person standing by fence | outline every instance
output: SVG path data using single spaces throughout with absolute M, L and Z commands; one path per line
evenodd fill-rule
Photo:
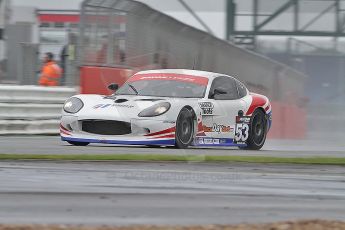
M 44 63 L 41 70 L 41 73 L 39 81 L 39 85 L 44 86 L 58 86 L 59 84 L 59 82 L 62 72 L 61 68 L 58 65 L 54 60 L 54 56 L 52 53 L 48 52 L 47 54 L 46 52 L 44 59 Z

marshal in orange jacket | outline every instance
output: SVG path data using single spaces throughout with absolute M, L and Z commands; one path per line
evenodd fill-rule
M 58 86 L 62 71 L 55 61 L 47 61 L 42 67 L 39 83 L 42 86 Z

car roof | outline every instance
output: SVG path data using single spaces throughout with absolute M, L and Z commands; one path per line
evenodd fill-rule
M 216 77 L 221 76 L 225 76 L 232 77 L 225 74 L 218 73 L 205 71 L 198 70 L 182 69 L 158 69 L 154 70 L 149 70 L 141 71 L 135 74 L 141 74 L 160 73 L 166 73 L 181 74 L 197 76 L 205 77 L 209 79 L 210 80 L 214 79 Z

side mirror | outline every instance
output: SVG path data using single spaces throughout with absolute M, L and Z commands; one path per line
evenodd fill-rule
M 218 87 L 214 89 L 214 95 L 227 94 L 227 93 L 226 89 L 225 89 L 221 87 Z
M 112 83 L 108 85 L 108 89 L 114 91 L 115 91 L 119 88 L 118 84 L 114 83 Z

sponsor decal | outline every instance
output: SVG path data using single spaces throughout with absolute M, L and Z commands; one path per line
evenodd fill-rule
M 119 104 L 114 104 L 111 106 L 116 107 L 120 107 L 129 108 L 133 108 L 134 106 L 133 105 Z
M 213 113 L 213 109 L 211 108 L 206 108 L 202 109 L 202 114 L 205 115 L 212 115 Z
M 205 125 L 203 125 L 203 128 L 204 132 L 213 132 L 213 127 L 209 127 Z
M 218 145 L 222 142 L 220 141 L 224 141 L 221 143 L 225 143 L 226 140 L 217 139 L 209 138 L 198 138 L 197 140 L 197 144 L 202 145 Z
M 182 77 L 174 76 L 144 76 L 139 79 L 140 80 L 148 80 L 146 79 L 153 80 L 151 79 L 156 80 L 174 80 L 176 81 L 181 80 L 179 81 L 194 82 L 195 80 L 195 78 Z
M 248 116 L 241 116 L 243 117 L 236 116 L 236 123 L 248 123 L 249 125 L 250 121 L 250 117 Z
M 230 126 L 222 125 L 214 123 L 212 127 L 211 127 L 204 125 L 203 124 L 203 128 L 204 132 L 215 132 L 220 134 L 221 133 L 228 133 L 232 131 L 233 130 Z
M 218 139 L 213 139 L 213 144 L 219 144 L 220 142 L 220 140 Z
M 213 139 L 209 138 L 204 138 L 204 144 L 213 144 Z
M 200 102 L 199 104 L 200 108 L 214 108 L 214 106 L 212 102 Z
M 101 109 L 109 107 L 120 107 L 127 108 L 131 108 L 135 107 L 133 105 L 119 104 L 98 104 L 94 106 L 93 105 L 93 109 Z
M 200 102 L 199 105 L 200 109 L 201 108 L 203 116 L 204 115 L 209 115 L 213 114 L 213 112 L 214 106 L 212 102 Z
M 234 143 L 239 144 L 246 144 L 246 142 L 249 136 L 249 131 L 250 117 L 248 116 L 237 116 L 236 119 L 235 134 L 234 139 Z
M 111 106 L 111 104 L 98 104 L 92 107 L 95 109 L 104 108 Z
M 222 133 L 226 133 L 231 132 L 231 128 L 230 126 L 215 124 L 213 124 L 213 132 Z
M 200 85 L 207 86 L 208 82 L 208 80 L 206 77 L 190 75 L 183 74 L 169 73 L 151 73 L 147 74 L 137 74 L 131 77 L 128 81 L 128 82 L 132 82 L 144 80 L 160 80 L 177 81 L 194 83 Z
M 175 121 L 163 121 L 163 123 L 170 124 L 175 124 Z

